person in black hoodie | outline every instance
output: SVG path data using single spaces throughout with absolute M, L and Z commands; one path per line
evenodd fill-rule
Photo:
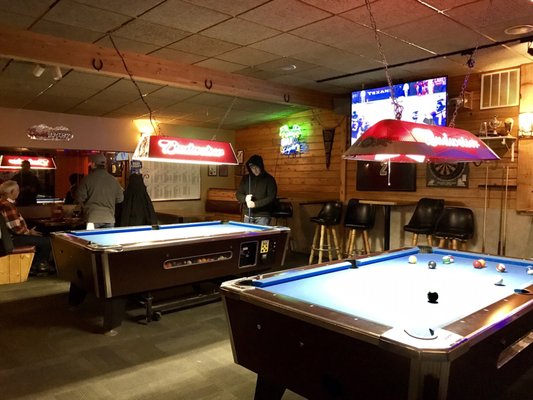
M 244 222 L 265 225 L 269 224 L 273 207 L 277 194 L 277 185 L 274 177 L 265 171 L 263 160 L 261 156 L 257 155 L 253 155 L 247 160 L 246 165 L 248 172 L 242 179 L 236 193 L 237 200 L 243 205 L 244 217 Z
M 121 216 L 118 221 L 118 226 L 157 225 L 157 216 L 143 180 L 142 174 L 131 174 L 129 178 L 128 184 L 124 193 L 124 199 L 120 207 L 120 213 L 116 213 Z

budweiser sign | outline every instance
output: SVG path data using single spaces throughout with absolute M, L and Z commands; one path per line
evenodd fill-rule
M 206 140 L 178 138 L 165 136 L 158 136 L 144 135 L 139 142 L 132 158 L 132 159 L 165 162 L 187 163 L 200 164 L 222 164 L 237 165 L 238 163 L 232 147 L 230 143 Z

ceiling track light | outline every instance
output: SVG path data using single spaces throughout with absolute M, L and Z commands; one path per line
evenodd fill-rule
M 53 78 L 56 82 L 57 81 L 61 80 L 63 76 L 62 73 L 62 72 L 59 66 L 53 66 L 52 73 Z
M 35 77 L 40 77 L 43 73 L 45 71 L 45 67 L 39 64 L 35 64 L 35 65 L 32 72 Z

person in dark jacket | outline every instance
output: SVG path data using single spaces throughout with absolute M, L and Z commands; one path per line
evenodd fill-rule
M 129 178 L 128 184 L 124 193 L 124 199 L 121 205 L 120 219 L 118 220 L 119 226 L 157 225 L 157 216 L 143 180 L 142 174 L 132 174 Z
M 263 160 L 261 156 L 257 155 L 253 155 L 247 160 L 246 165 L 248 172 L 242 179 L 236 193 L 237 200 L 243 205 L 244 217 L 244 222 L 265 225 L 269 225 L 274 204 L 277 194 L 277 185 L 274 177 L 265 171 Z
M 36 200 L 37 196 L 40 191 L 40 184 L 39 180 L 35 174 L 31 170 L 31 165 L 29 161 L 23 160 L 21 163 L 21 170 L 10 179 L 18 183 L 20 190 L 20 194 L 16 202 L 17 206 L 25 206 L 37 204 Z

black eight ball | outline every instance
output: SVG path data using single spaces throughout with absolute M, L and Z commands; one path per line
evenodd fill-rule
M 429 261 L 428 263 L 428 267 L 431 269 L 435 269 L 437 265 L 435 261 Z
M 438 297 L 439 297 L 437 292 L 428 292 L 427 296 L 430 303 L 437 303 Z

